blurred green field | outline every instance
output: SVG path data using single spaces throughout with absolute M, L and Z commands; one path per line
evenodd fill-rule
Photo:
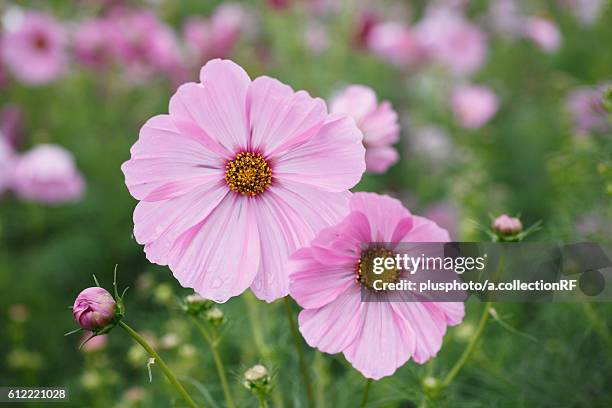
M 374 191 L 399 197 L 414 214 L 423 214 L 439 203 L 453 210 L 457 241 L 488 239 L 476 226 L 489 224 L 489 214 L 520 213 L 525 226 L 542 219 L 544 229 L 529 239 L 553 242 L 592 240 L 608 245 L 612 243 L 612 134 L 577 135 L 564 103 L 567 92 L 580 85 L 593 85 L 612 79 L 612 2 L 606 0 L 599 18 L 592 26 L 582 26 L 555 2 L 530 2 L 529 8 L 552 16 L 564 36 L 560 51 L 547 55 L 525 41 L 507 41 L 490 35 L 487 62 L 470 81 L 489 85 L 500 98 L 500 110 L 488 124 L 474 131 L 457 126 L 447 102 L 451 80 L 442 70 L 428 69 L 418 73 L 401 72 L 372 55 L 350 47 L 357 7 L 350 1 L 340 2 L 340 12 L 320 19 L 328 31 L 329 47 L 317 55 L 304 45 L 302 31 L 307 19 L 301 6 L 280 12 L 267 10 L 264 2 L 244 2 L 256 14 L 260 27 L 255 41 L 241 41 L 231 56 L 253 76 L 267 75 L 326 99 L 342 87 L 355 82 L 373 87 L 380 98 L 390 100 L 401 118 L 400 162 L 383 175 L 366 174 L 354 191 Z M 130 86 L 114 71 L 95 73 L 73 64 L 67 76 L 45 87 L 32 87 L 13 82 L 0 92 L 0 105 L 17 104 L 24 114 L 24 150 L 41 143 L 58 143 L 72 152 L 87 182 L 87 193 L 80 202 L 58 206 L 24 203 L 7 194 L 0 199 L 0 386 L 69 386 L 71 407 L 157 407 L 182 406 L 154 365 L 152 383 L 148 383 L 147 358 L 120 329 L 110 333 L 108 348 L 95 354 L 78 352 L 79 336 L 63 337 L 75 327 L 69 308 L 80 290 L 93 284 L 94 273 L 104 287 L 111 287 L 113 268 L 118 265 L 119 287 L 128 286 L 126 321 L 155 340 L 160 351 L 198 401 L 214 400 L 219 408 L 225 406 L 210 352 L 178 308 L 178 300 L 191 292 L 180 287 L 167 268 L 150 264 L 132 236 L 132 214 L 136 201 L 129 196 L 120 167 L 138 136 L 138 129 L 149 117 L 166 111 L 174 86 L 163 78 L 154 77 L 144 86 Z M 435 406 L 465 407 L 612 407 L 612 306 L 608 304 L 525 304 L 496 304 L 497 313 L 515 332 L 492 320 L 471 360 Z M 234 394 L 241 407 L 256 406 L 256 401 L 242 385 L 243 371 L 262 362 L 274 372 L 273 406 L 307 407 L 297 360 L 282 300 L 269 305 L 247 294 L 220 305 L 227 317 L 221 349 Z M 368 407 L 418 407 L 423 403 L 423 378 L 444 376 L 460 355 L 477 323 L 482 305 L 469 302 L 464 323 L 451 328 L 437 357 L 422 367 L 410 361 L 393 376 L 373 384 Z M 312 369 L 317 407 L 357 407 L 365 379 L 339 355 L 329 356 L 307 347 L 305 356 Z M 189 15 L 208 15 L 219 2 L 143 2 L 177 30 Z M 438 160 L 414 150 L 415 130 L 433 124 L 448 133 L 451 148 L 448 159 Z M 64 20 L 76 20 L 98 12 L 98 7 L 59 1 L 18 1 L 13 4 L 45 10 Z M 467 14 L 480 23 L 489 4 L 483 0 L 471 2 Z M 424 1 L 415 1 L 413 9 L 416 16 L 423 11 Z M 392 2 L 381 2 L 377 7 L 392 10 Z M 264 47 L 267 59 L 257 57 Z

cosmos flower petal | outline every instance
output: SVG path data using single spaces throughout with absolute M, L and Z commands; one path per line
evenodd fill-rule
M 401 315 L 414 331 L 415 337 L 415 350 L 413 356 L 415 362 L 422 364 L 430 358 L 435 356 L 440 349 L 442 344 L 442 339 L 446 330 L 446 319 L 443 313 L 437 307 L 426 307 L 424 303 L 413 301 L 402 301 L 400 302 L 392 302 L 391 305 L 395 313 Z
M 171 198 L 188 192 L 203 184 L 223 177 L 223 162 L 205 149 L 199 141 L 178 131 L 169 115 L 160 115 L 152 118 L 141 129 L 139 139 L 131 149 L 131 159 L 122 165 L 122 170 L 125 176 L 126 184 L 131 194 L 136 198 L 142 200 L 156 201 Z
M 251 82 L 249 76 L 240 66 L 229 60 L 213 59 L 201 68 L 200 77 L 204 92 L 198 93 L 198 105 L 190 104 L 189 108 L 197 112 L 194 118 L 204 132 L 232 151 L 242 150 L 246 149 L 248 133 L 245 107 L 247 91 Z
M 355 276 L 354 266 L 349 263 L 339 264 L 331 264 L 321 263 L 313 254 L 313 248 L 304 248 L 293 254 L 289 269 L 298 271 L 290 276 L 290 291 L 293 297 L 299 305 L 305 308 L 314 308 L 321 307 L 333 301 L 350 286 L 354 286 Z
M 456 325 L 462 322 L 464 318 L 465 314 L 465 305 L 461 302 L 429 302 L 425 303 L 427 307 L 434 307 L 444 314 L 446 321 L 447 325 Z
M 366 165 L 369 172 L 379 174 L 386 172 L 388 168 L 399 160 L 399 154 L 396 149 L 390 146 L 384 146 L 380 147 L 368 147 L 365 155 Z
M 268 157 L 281 154 L 290 148 L 301 145 L 315 135 L 327 116 L 327 111 L 324 101 L 318 98 L 314 98 L 304 91 L 295 92 L 288 86 L 272 78 L 262 76 L 254 80 L 249 89 L 247 99 L 247 108 L 249 117 L 251 136 L 250 144 L 252 149 L 261 152 Z
M 274 174 L 280 181 L 289 180 L 321 188 L 330 191 L 342 191 L 352 187 L 358 183 L 365 169 L 364 157 L 365 153 L 362 143 L 362 134 L 356 126 L 353 120 L 348 117 L 340 115 L 332 115 L 316 135 L 305 144 L 283 155 L 274 161 L 275 165 L 273 170 Z
M 261 256 L 260 241 L 255 212 L 251 201 L 238 194 L 228 193 L 218 206 L 201 222 L 183 233 L 175 242 L 168 256 L 168 264 L 175 277 L 183 286 L 193 288 L 200 296 L 219 302 L 226 302 L 230 297 L 239 295 L 250 286 L 259 268 Z
M 447 231 L 439 226 L 434 222 L 419 216 L 413 216 L 413 227 L 401 240 L 405 242 L 446 242 L 450 241 L 450 237 Z
M 309 345 L 327 353 L 338 353 L 350 346 L 355 340 L 365 313 L 361 300 L 358 286 L 353 285 L 340 294 L 334 301 L 320 308 L 306 309 L 300 312 L 298 320 L 301 334 Z
M 228 193 L 226 186 L 219 183 L 210 183 L 205 186 L 182 196 L 167 200 L 154 202 L 142 201 L 137 205 L 134 214 L 134 235 L 138 243 L 146 245 L 147 258 L 152 262 L 164 265 L 168 263 L 167 256 L 174 243 L 182 233 L 203 221 L 216 207 Z
M 356 122 L 361 126 L 362 122 L 370 113 L 376 109 L 377 103 L 377 98 L 374 90 L 366 86 L 360 85 L 350 85 L 342 93 L 333 98 L 330 104 L 330 111 L 336 113 L 343 113 L 355 119 Z
M 390 102 L 383 102 L 363 120 L 359 124 L 360 129 L 364 132 L 364 142 L 370 147 L 382 146 L 392 144 L 398 142 L 400 129 L 397 114 L 392 108 Z
M 289 290 L 288 264 L 289 256 L 299 248 L 306 246 L 320 229 L 338 221 L 347 210 L 349 193 L 328 193 L 312 188 L 286 183 L 282 186 L 275 186 L 271 188 L 257 200 L 253 201 L 261 240 L 262 260 L 259 271 L 251 287 L 255 295 L 259 298 L 270 302 L 288 294 Z
M 383 301 L 374 301 L 366 304 L 361 321 L 362 327 L 354 342 L 342 352 L 350 363 L 366 377 L 376 380 L 394 373 L 396 369 L 408 361 L 415 351 L 416 347 L 416 337 L 413 329 L 406 320 L 393 311 L 390 303 Z M 359 295 L 354 296 L 358 299 Z
M 352 211 L 358 211 L 366 214 L 372 227 L 372 231 L 371 242 L 391 242 L 397 224 L 405 218 L 411 216 L 410 212 L 402 206 L 400 201 L 385 195 L 381 196 L 374 193 L 360 193 L 354 195 L 351 200 L 350 205 Z

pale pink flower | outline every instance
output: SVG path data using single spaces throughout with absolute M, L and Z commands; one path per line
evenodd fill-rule
M 601 0 L 557 0 L 561 5 L 571 10 L 571 12 L 575 15 L 579 22 L 585 25 L 593 24 L 597 19 L 601 12 L 604 2 Z
M 421 364 L 436 355 L 440 348 L 447 326 L 460 323 L 464 315 L 464 307 L 462 302 L 445 302 L 387 301 L 386 292 L 368 292 L 369 301 L 362 301 L 362 290 L 368 282 L 358 280 L 359 265 L 363 256 L 368 256 L 368 246 L 375 242 L 395 243 L 404 242 L 449 242 L 448 233 L 428 219 L 413 215 L 395 199 L 370 193 L 355 193 L 350 200 L 350 213 L 339 223 L 320 232 L 310 245 L 297 251 L 293 256 L 290 265 L 290 294 L 304 310 L 299 315 L 300 331 L 309 345 L 329 354 L 342 352 L 348 361 L 367 378 L 378 379 L 391 375 L 412 357 L 414 361 Z M 398 271 L 398 280 L 404 272 Z
M 72 154 L 60 146 L 47 144 L 43 144 L 35 147 L 18 158 L 15 163 L 13 188 L 17 196 L 28 201 L 36 201 L 49 204 L 57 204 L 79 199 L 83 194 L 85 187 L 85 183 L 75 164 Z
M 235 3 L 223 3 L 215 10 L 209 19 L 198 17 L 193 17 L 188 20 L 183 29 L 183 35 L 190 50 L 195 56 L 198 63 L 203 63 L 212 58 L 221 58 L 228 57 L 231 53 L 240 39 L 241 36 L 252 29 L 252 23 L 243 7 Z
M 91 18 L 80 23 L 74 35 L 73 45 L 75 56 L 79 62 L 86 66 L 96 69 L 100 69 L 107 68 L 113 61 L 115 52 L 119 46 L 117 43 L 118 39 L 116 28 L 111 19 L 107 18 Z
M 452 240 L 456 240 L 458 236 L 459 218 L 457 208 L 453 205 L 447 202 L 439 202 L 431 205 L 424 209 L 423 214 L 424 217 L 429 219 L 448 231 Z
M 485 33 L 476 26 L 472 24 L 461 14 L 453 10 L 441 8 L 437 8 L 428 12 L 423 20 L 417 24 L 416 29 L 419 40 L 426 50 L 430 58 L 444 66 L 451 72 L 457 75 L 468 75 L 478 70 L 485 63 L 487 52 L 487 41 Z
M 608 114 L 605 109 L 602 102 L 602 87 L 578 87 L 570 92 L 566 99 L 566 107 L 570 113 L 576 130 L 588 132 L 592 131 L 599 132 L 604 131 L 611 126 L 608 121 Z
M 390 63 L 401 68 L 420 62 L 424 55 L 424 48 L 418 37 L 411 28 L 398 22 L 382 22 L 374 25 L 369 31 L 367 38 L 368 48 L 376 55 Z
M 558 28 L 550 19 L 539 17 L 530 17 L 525 20 L 523 31 L 523 35 L 532 41 L 543 51 L 549 53 L 555 52 L 560 48 L 561 42 L 561 34 Z
M 489 121 L 494 116 L 498 109 L 499 103 L 495 94 L 488 87 L 480 85 L 464 85 L 456 88 L 453 92 L 451 98 L 451 103 L 456 119 L 462 127 L 473 129 L 479 128 Z
M 328 115 L 325 102 L 302 91 L 296 92 L 273 78 L 259 77 L 252 81 L 243 69 L 231 61 L 214 59 L 201 69 L 200 82 L 181 85 L 170 101 L 169 114 L 152 117 L 141 129 L 139 141 L 131 148 L 131 158 L 122 167 L 130 193 L 140 201 L 134 212 L 134 237 L 143 246 L 150 262 L 168 266 L 182 286 L 193 288 L 203 297 L 222 302 L 250 287 L 259 298 L 272 301 L 288 294 L 287 259 L 294 250 L 308 243 L 318 230 L 338 220 L 347 209 L 348 190 L 359 181 L 365 168 L 362 134 L 351 119 L 340 115 Z
M 43 13 L 31 11 L 17 17 L 16 25 L 11 28 L 2 39 L 2 59 L 15 77 L 23 83 L 35 85 L 47 83 L 57 78 L 63 74 L 66 68 L 65 35 L 62 25 L 51 16 Z
M 319 23 L 315 22 L 311 22 L 306 25 L 304 32 L 304 43 L 315 55 L 320 54 L 326 50 L 329 46 L 329 38 L 326 27 Z
M 350 85 L 331 101 L 330 112 L 346 114 L 354 119 L 363 134 L 363 142 L 366 149 L 365 159 L 368 172 L 377 173 L 383 173 L 392 165 L 398 161 L 399 155 L 397 151 L 392 145 L 398 141 L 400 131 L 397 114 L 388 101 L 384 101 L 379 104 L 375 93 L 371 88 L 361 85 Z
M 488 17 L 488 21 L 491 30 L 505 38 L 512 39 L 518 38 L 522 35 L 522 31 L 524 19 L 523 15 L 516 0 L 497 0 L 489 3 Z
M 145 82 L 157 72 L 162 72 L 172 78 L 182 76 L 184 72 L 184 65 L 178 42 L 173 30 L 157 18 L 156 14 L 149 10 L 118 7 L 112 10 L 107 18 L 111 20 L 115 31 L 111 33 L 113 41 L 114 53 L 127 70 L 127 78 L 134 82 Z

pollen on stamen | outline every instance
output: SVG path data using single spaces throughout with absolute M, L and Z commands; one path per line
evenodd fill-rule
M 396 283 L 399 279 L 399 272 L 395 267 L 389 268 L 383 267 L 382 273 L 378 274 L 374 273 L 374 258 L 393 258 L 395 253 L 385 248 L 377 247 L 362 250 L 360 258 L 355 267 L 355 280 L 368 290 L 375 290 L 374 285 L 375 281 L 379 280 L 383 283 Z
M 256 196 L 264 192 L 268 187 L 272 180 L 272 170 L 261 154 L 250 152 L 240 152 L 235 158 L 226 164 L 225 180 L 228 187 L 233 191 L 248 196 Z

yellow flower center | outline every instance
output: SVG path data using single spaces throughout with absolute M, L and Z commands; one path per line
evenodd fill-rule
M 225 180 L 228 186 L 232 191 L 249 196 L 255 196 L 265 191 L 271 183 L 272 177 L 272 171 L 270 167 L 263 157 L 260 153 L 242 152 L 237 155 L 234 160 L 229 161 L 226 165 Z
M 376 287 L 382 287 L 382 283 L 396 283 L 399 279 L 399 273 L 395 266 L 395 262 L 392 263 L 393 267 L 389 268 L 385 267 L 385 259 L 390 258 L 394 258 L 394 253 L 388 249 L 379 247 L 363 250 L 355 269 L 356 279 L 361 285 L 370 290 L 375 290 L 374 281 L 381 281 Z

